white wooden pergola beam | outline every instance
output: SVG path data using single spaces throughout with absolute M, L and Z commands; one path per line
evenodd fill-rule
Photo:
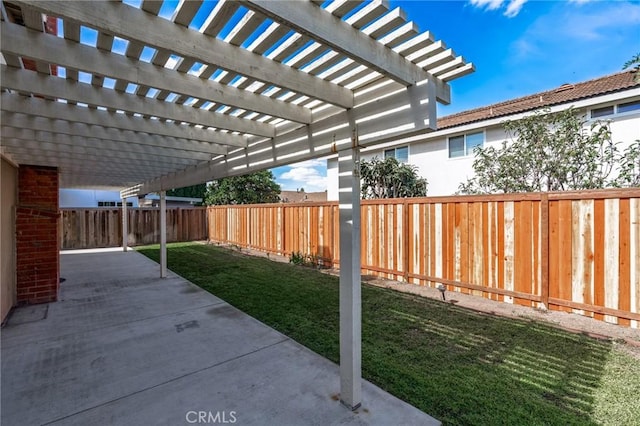
M 227 115 L 190 107 L 183 106 L 129 94 L 116 92 L 115 90 L 100 88 L 87 84 L 73 82 L 56 77 L 42 75 L 32 72 L 26 72 L 0 65 L 2 69 L 2 87 L 46 96 L 59 99 L 71 100 L 89 105 L 101 106 L 112 109 L 184 122 L 256 135 L 270 137 L 275 136 L 275 129 L 272 125 L 251 120 L 241 119 Z M 230 140 L 228 144 L 233 146 L 234 142 Z
M 28 141 L 21 139 L 9 137 L 3 137 L 3 145 L 11 152 L 15 154 L 19 153 L 24 154 L 36 150 L 41 153 L 47 155 L 55 155 L 61 158 L 98 161 L 115 161 L 118 165 L 112 164 L 112 169 L 118 169 L 124 164 L 129 164 L 133 166 L 149 167 L 160 172 L 173 169 L 180 169 L 191 165 L 198 164 L 200 160 L 186 159 L 182 158 L 152 157 L 143 154 L 104 149 L 94 146 L 83 146 L 59 144 L 54 142 L 36 141 Z
M 348 13 L 359 6 L 365 0 L 335 0 L 327 6 L 325 10 L 326 10 L 335 16 L 341 18 Z M 323 1 L 314 1 L 315 4 L 319 6 L 325 2 Z
M 52 120 L 47 118 L 2 111 L 0 118 L 3 128 L 6 126 L 18 129 L 43 132 L 76 138 L 90 138 L 122 143 L 121 145 L 149 153 L 160 152 L 168 155 L 183 156 L 191 158 L 219 155 L 224 155 L 228 152 L 227 148 L 219 145 L 199 144 L 202 149 L 200 150 L 189 141 L 137 132 L 127 131 L 59 120 Z
M 8 93 L 1 93 L 0 98 L 1 110 L 36 117 L 43 117 L 55 120 L 62 120 L 107 128 L 113 128 L 125 131 L 141 132 L 153 135 L 168 137 L 166 145 L 164 139 L 158 139 L 157 144 L 161 147 L 177 148 L 217 154 L 221 143 L 233 141 L 232 146 L 247 146 L 246 138 L 242 136 L 184 125 L 174 124 L 116 113 L 79 107 L 58 102 L 54 102 L 31 97 L 25 97 Z M 175 142 L 171 138 L 176 138 Z
M 90 8 L 79 2 L 67 2 L 36 0 L 15 0 L 19 5 L 33 8 L 47 14 L 78 22 L 89 23 L 95 29 L 108 33 L 158 49 L 165 49 L 187 58 L 206 64 L 211 64 L 248 77 L 267 82 L 346 108 L 353 106 L 353 95 L 349 90 L 324 81 L 287 66 L 277 63 L 266 58 L 212 37 L 204 37 L 196 31 L 176 25 L 171 22 L 130 6 L 113 2 L 94 2 Z
M 176 14 L 173 20 L 175 23 L 183 26 L 188 27 L 201 5 L 204 0 L 191 0 L 187 1 L 182 1 L 179 5 L 179 9 L 176 10 Z
M 361 148 L 410 135 L 435 130 L 435 103 L 425 100 L 434 99 L 435 87 L 431 82 L 423 85 L 403 88 L 395 94 L 378 99 L 377 92 L 373 91 L 362 97 L 362 104 L 351 110 L 338 112 L 308 126 L 300 127 L 271 139 L 257 139 L 250 141 L 250 151 L 240 150 L 229 153 L 226 157 L 196 166 L 180 172 L 175 172 L 141 184 L 134 193 L 144 194 L 166 188 L 182 187 L 222 177 L 247 174 L 254 171 L 271 168 L 333 154 L 332 141 L 336 141 L 337 149 L 351 136 L 347 124 L 349 113 L 358 127 Z
M 76 146 L 90 148 L 103 149 L 107 152 L 130 153 L 136 155 L 142 155 L 148 158 L 164 157 L 177 159 L 181 158 L 190 160 L 207 161 L 211 160 L 212 154 L 193 152 L 185 152 L 178 149 L 168 148 L 156 148 L 150 149 L 148 145 L 143 145 L 125 141 L 118 141 L 93 137 L 89 134 L 76 135 L 72 135 L 64 133 L 54 133 L 49 131 L 37 129 L 31 129 L 23 127 L 10 127 L 4 120 L 1 129 L 3 138 L 9 138 L 18 139 L 24 141 L 35 149 L 38 148 L 37 144 L 43 142 L 60 145 Z
M 242 90 L 210 80 L 206 80 L 195 76 L 156 66 L 146 62 L 133 60 L 124 56 L 108 52 L 100 52 L 91 47 L 46 34 L 28 30 L 18 25 L 1 22 L 2 52 L 20 55 L 27 51 L 30 58 L 45 62 L 62 66 L 68 70 L 73 69 L 156 88 L 195 98 L 276 116 L 285 119 L 302 123 L 310 123 L 312 116 L 309 109 Z
M 31 10 L 22 10 L 24 25 L 29 28 L 35 31 L 42 32 L 44 31 L 43 15 L 37 11 Z M 37 73 L 50 74 L 50 69 L 49 64 L 36 60 L 35 63 Z
M 473 63 L 467 63 L 451 71 L 441 74 L 440 77 L 443 81 L 449 81 L 469 74 L 475 71 L 475 67 Z
M 79 184 L 79 177 L 86 178 L 86 185 L 90 184 L 118 188 L 122 188 L 122 182 L 128 182 L 132 186 L 136 182 L 154 175 L 157 171 L 142 169 L 133 169 L 125 171 L 115 171 L 104 167 L 100 168 L 98 163 L 94 163 L 83 166 L 77 166 L 64 159 L 42 155 L 31 156 L 22 154 L 16 154 L 15 159 L 23 164 L 37 164 L 41 166 L 56 167 L 60 169 L 61 180 L 66 179 L 67 183 L 73 180 Z M 24 159 L 29 159 L 31 162 L 25 162 Z
M 414 65 L 398 54 L 340 19 L 332 15 L 310 2 L 299 2 L 294 9 L 286 2 L 262 0 L 241 0 L 247 7 L 257 10 L 275 21 L 287 26 L 322 43 L 343 54 L 355 61 L 364 65 L 407 86 L 429 79 L 436 80 L 429 73 Z M 447 90 L 439 90 L 437 97 L 449 103 L 449 95 Z M 440 82 L 440 87 L 445 84 Z
M 215 37 L 217 36 L 224 26 L 237 10 L 240 4 L 233 0 L 219 0 L 212 12 L 202 26 L 201 30 L 204 34 Z M 157 11 L 153 14 L 157 15 Z

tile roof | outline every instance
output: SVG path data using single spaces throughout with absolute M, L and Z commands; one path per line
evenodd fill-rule
M 438 119 L 438 129 L 444 129 L 492 118 L 496 118 L 546 107 L 624 90 L 640 85 L 640 83 L 634 81 L 634 71 L 626 71 L 575 84 L 566 84 L 551 90 L 530 95 L 483 107 L 478 108 L 443 117 Z
M 286 191 L 282 190 L 280 196 L 281 202 L 288 203 L 313 202 L 322 202 L 327 201 L 327 191 L 317 192 L 291 191 Z

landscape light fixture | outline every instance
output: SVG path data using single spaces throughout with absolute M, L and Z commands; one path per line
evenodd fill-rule
M 446 287 L 444 284 L 438 284 L 437 287 L 437 289 L 441 292 L 442 300 L 445 301 L 446 301 L 445 295 Z

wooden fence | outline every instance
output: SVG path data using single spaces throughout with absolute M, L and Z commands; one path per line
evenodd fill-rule
M 122 246 L 122 209 L 62 209 L 60 217 L 60 248 L 65 249 L 77 249 Z M 203 240 L 207 239 L 207 231 L 206 208 L 174 208 L 167 209 L 167 242 Z M 160 212 L 159 208 L 128 208 L 128 241 L 131 246 L 159 243 L 160 236 L 159 232 Z
M 478 295 L 501 301 L 535 307 L 543 305 L 556 310 L 565 310 L 636 328 L 640 321 L 640 189 L 476 196 L 436 197 L 395 200 L 366 200 L 361 205 L 361 251 L 362 273 L 429 286 L 444 282 L 449 290 Z M 297 252 L 318 257 L 326 265 L 339 265 L 338 203 L 316 203 L 208 207 L 209 240 L 285 255 Z

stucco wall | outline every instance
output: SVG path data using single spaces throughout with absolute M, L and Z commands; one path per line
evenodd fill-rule
M 409 163 L 417 166 L 419 175 L 428 179 L 428 196 L 440 196 L 453 195 L 458 189 L 460 184 L 473 174 L 473 155 L 455 158 L 448 158 L 448 137 L 484 130 L 485 134 L 485 141 L 484 146 L 492 146 L 499 147 L 503 141 L 510 140 L 501 124 L 484 127 L 480 124 L 470 126 L 464 126 L 459 132 L 451 129 L 446 130 L 443 135 L 439 135 L 440 132 L 425 134 L 424 139 L 413 140 L 409 145 Z M 612 139 L 614 143 L 619 143 L 618 148 L 622 151 L 636 140 L 640 140 L 640 112 L 635 112 L 631 114 L 617 115 L 611 118 Z M 330 159 L 327 163 L 328 200 L 337 200 L 338 196 L 337 186 L 338 182 L 337 171 L 337 159 Z M 362 159 L 368 159 L 374 156 L 383 157 L 383 149 L 375 151 L 370 151 L 361 155 Z
M 60 189 L 59 194 L 59 202 L 60 208 L 97 208 L 99 201 L 118 202 L 122 202 L 119 191 L 96 190 L 78 189 Z M 127 202 L 133 203 L 132 207 L 139 207 L 137 197 L 132 197 L 127 199 Z
M 0 279 L 0 321 L 4 321 L 9 311 L 16 301 L 15 244 L 15 228 L 14 209 L 16 204 L 17 194 L 17 169 L 3 159 L 1 159 L 0 166 L 0 259 L 1 266 Z

